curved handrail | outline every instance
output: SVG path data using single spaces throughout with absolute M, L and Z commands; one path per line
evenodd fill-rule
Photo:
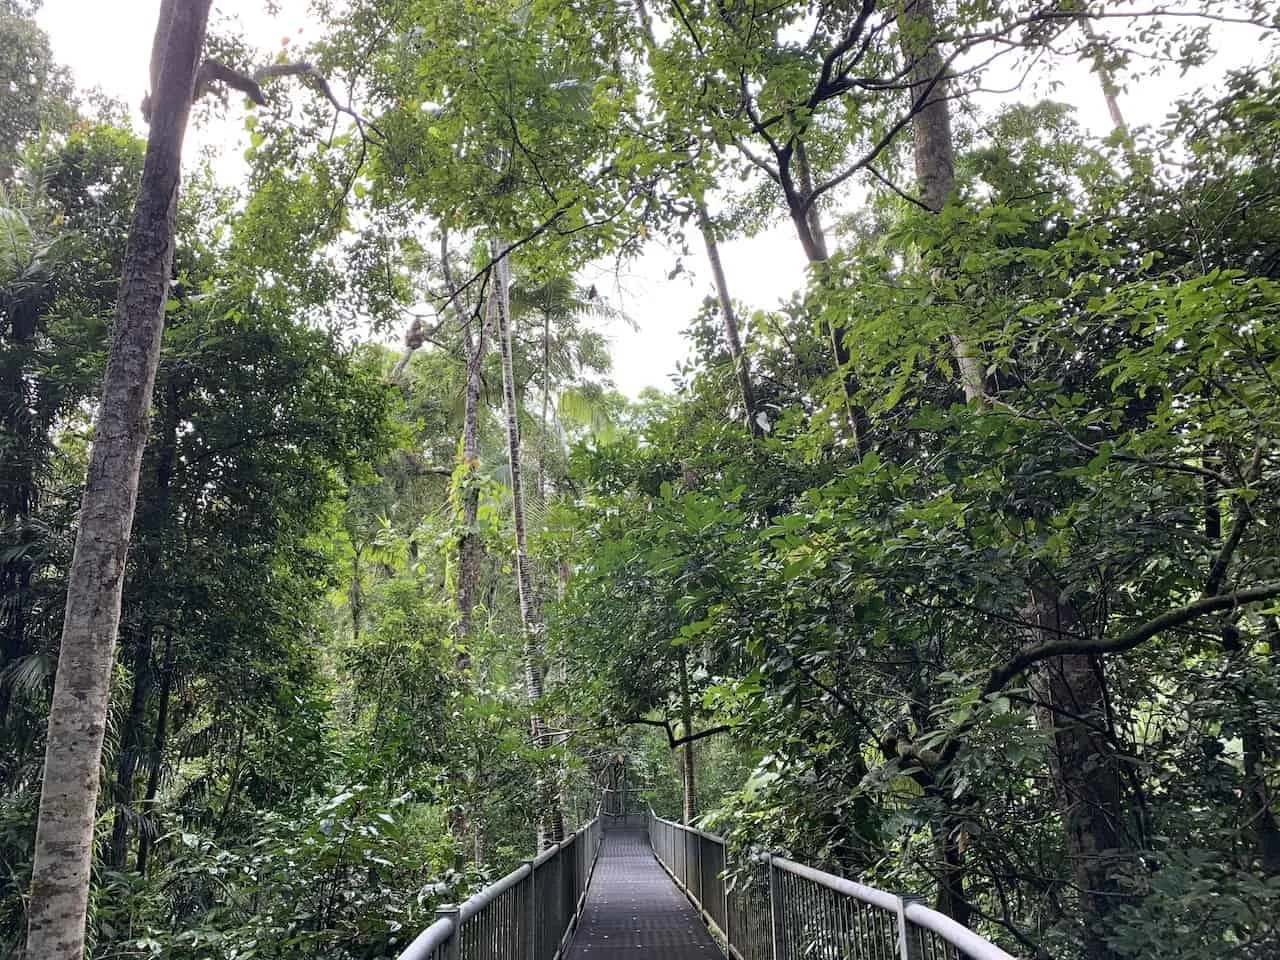
M 723 938 L 733 959 L 766 956 L 776 960 L 791 960 L 787 953 L 795 942 L 829 946 L 833 957 L 870 949 L 876 956 L 891 954 L 901 960 L 941 955 L 939 941 L 964 960 L 1016 960 L 1009 953 L 943 914 L 917 900 L 875 888 L 772 854 L 760 854 L 757 859 L 767 876 L 767 892 L 759 887 L 752 891 L 726 885 L 727 848 L 723 837 L 658 817 L 649 806 L 650 842 L 660 863 Z M 815 891 L 819 888 L 845 899 L 846 907 Z M 866 922 L 849 923 L 851 910 Z M 797 879 L 784 884 L 780 878 L 785 874 Z
M 426 960 L 447 943 L 452 936 L 456 925 L 452 918 L 445 917 L 438 920 L 425 929 L 399 956 L 399 960 Z
M 516 898 L 504 908 L 508 914 L 524 911 L 517 921 L 518 929 L 507 929 L 506 934 L 519 937 L 527 943 L 527 956 L 532 960 L 557 960 L 581 913 L 586 889 L 598 855 L 601 835 L 601 812 L 598 807 L 595 817 L 572 835 L 543 851 L 494 883 L 479 891 L 457 906 L 450 905 L 439 908 L 436 921 L 420 933 L 399 956 L 397 960 L 459 960 L 461 933 L 473 924 L 485 925 L 489 920 L 485 911 L 504 897 Z M 547 921 L 559 924 L 561 928 L 548 931 L 544 928 Z
M 912 902 L 905 905 L 904 912 L 906 918 L 918 926 L 934 932 L 974 960 L 1016 960 L 1010 954 L 976 934 L 946 915 L 917 902 Z

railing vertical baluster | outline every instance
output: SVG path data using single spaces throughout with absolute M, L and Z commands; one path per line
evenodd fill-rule
M 923 898 L 913 895 L 899 895 L 898 900 L 898 906 L 896 914 L 897 929 L 899 945 L 899 960 L 921 960 L 919 937 L 915 936 L 911 925 L 905 915 L 905 910 L 908 904 L 915 902 L 922 902 Z
M 461 952 L 461 925 L 459 921 L 460 908 L 454 904 L 437 907 L 436 916 L 437 920 L 446 919 L 452 922 L 452 931 L 447 941 L 442 945 L 441 960 L 459 960 Z
M 771 917 L 773 960 L 787 960 L 784 892 L 782 886 L 782 874 L 775 866 L 771 857 L 766 855 L 765 860 L 768 870 L 768 882 Z
M 538 914 L 535 893 L 535 876 L 536 872 L 533 859 L 523 861 L 523 865 L 528 866 L 530 872 L 523 882 L 526 895 L 526 908 L 524 920 L 525 932 L 525 957 L 529 960 L 537 960 L 537 922 Z
M 734 946 L 733 937 L 734 924 L 731 919 L 730 892 L 730 884 L 728 878 L 728 855 L 726 847 L 721 846 L 721 854 L 720 863 L 721 869 L 720 882 L 723 899 L 724 934 L 727 947 L 731 957 Z

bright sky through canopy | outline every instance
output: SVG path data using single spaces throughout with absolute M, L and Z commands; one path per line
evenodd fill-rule
M 624 393 L 634 396 L 646 387 L 666 388 L 678 362 L 688 354 L 681 333 L 704 299 L 713 294 L 712 282 L 699 247 L 683 258 L 684 272 L 669 279 L 679 252 L 655 239 L 642 259 L 617 270 L 615 264 L 602 264 L 582 277 L 637 324 L 638 330 L 616 321 L 607 330 L 613 345 L 614 379 Z M 56 58 L 70 66 L 81 88 L 97 87 L 128 104 L 135 112 L 146 88 L 151 42 L 160 0 L 117 0 L 113 2 L 46 0 L 37 18 L 51 38 Z M 771 308 L 803 285 L 805 258 L 788 225 L 784 221 L 756 237 L 725 242 L 721 251 L 733 297 L 751 308 Z M 1200 86 L 1216 84 L 1226 69 L 1247 63 L 1255 48 L 1250 30 L 1221 24 L 1216 32 L 1222 52 L 1210 67 L 1179 76 L 1171 71 L 1157 82 L 1140 82 L 1122 91 L 1122 108 L 1132 126 L 1159 123 L 1176 99 Z M 1060 61 L 1032 73 L 1020 97 L 1025 101 L 1048 95 L 1073 104 L 1084 129 L 1103 136 L 1111 127 L 1097 78 L 1081 63 Z M 231 18 L 242 25 L 244 36 L 265 52 L 278 50 L 285 41 L 304 44 L 320 33 L 303 0 L 285 0 L 274 17 L 260 3 L 247 1 L 215 4 L 215 20 Z M 195 132 L 194 145 L 214 148 L 234 162 L 244 148 L 239 121 L 213 124 Z M 989 85 L 997 88 L 1004 85 L 996 76 Z M 1051 80 L 1061 84 L 1056 91 L 1047 87 Z

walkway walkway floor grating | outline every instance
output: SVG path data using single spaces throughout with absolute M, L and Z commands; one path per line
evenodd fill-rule
M 656 861 L 644 830 L 617 829 L 605 832 L 596 868 L 587 895 L 584 911 L 566 960 L 639 960 L 652 957 L 664 960 L 723 960 L 723 954 L 693 906 Z

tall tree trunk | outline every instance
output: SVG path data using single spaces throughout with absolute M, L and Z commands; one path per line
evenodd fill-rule
M 1095 29 L 1089 16 L 1082 16 L 1079 21 L 1082 31 L 1094 45 L 1093 58 L 1110 118 L 1115 131 L 1123 136 L 1128 137 L 1128 128 L 1118 101 L 1119 91 L 1114 75 L 1106 62 L 1104 46 L 1102 39 Z
M 750 367 L 742 346 L 738 319 L 733 305 L 720 255 L 719 245 L 705 201 L 699 196 L 696 202 L 698 224 L 704 243 L 717 292 L 726 337 L 743 401 L 748 428 L 753 437 L 759 437 L 763 432 L 750 373 Z M 651 54 L 656 45 L 652 20 L 644 0 L 636 0 L 637 9 L 644 33 L 647 51 Z
M 159 81 L 151 97 L 151 126 L 141 183 L 126 249 L 112 341 L 96 423 L 68 585 L 64 626 L 50 714 L 28 917 L 27 954 L 39 960 L 81 960 L 84 948 L 86 913 L 101 758 L 125 564 L 134 512 L 172 264 L 182 147 L 211 0 L 165 0 L 156 36 Z
M 442 231 L 440 240 L 442 272 L 455 317 L 462 318 L 463 351 L 466 376 L 464 387 L 463 426 L 459 458 L 463 476 L 455 476 L 453 488 L 460 529 L 456 546 L 458 567 L 455 595 L 458 617 L 454 631 L 457 644 L 454 660 L 455 669 L 462 678 L 472 666 L 470 646 L 485 548 L 478 524 L 480 497 L 479 478 L 480 468 L 479 419 L 482 385 L 482 368 L 489 330 L 488 312 L 476 325 L 476 317 L 464 306 L 452 269 L 447 231 Z M 450 828 L 455 840 L 460 870 L 466 847 L 470 846 L 478 864 L 483 850 L 483 825 L 468 801 L 474 791 L 469 786 L 470 775 L 464 772 L 459 775 L 458 800 L 449 812 Z
M 814 202 L 814 179 L 803 141 L 796 140 L 793 149 L 795 172 L 799 179 L 798 186 L 791 178 L 784 182 L 784 195 L 797 236 L 808 261 L 814 267 L 819 287 L 826 287 L 830 282 L 825 268 L 830 255 L 819 212 Z M 860 455 L 870 450 L 870 423 L 865 409 L 858 401 L 860 385 L 852 364 L 852 354 L 847 343 L 846 332 L 842 324 L 824 324 L 841 384 L 850 434 Z
M 463 347 L 465 354 L 466 373 L 461 450 L 461 460 L 465 470 L 465 479 L 458 484 L 461 490 L 461 531 L 458 542 L 458 575 L 456 593 L 458 616 L 456 635 L 462 647 L 456 659 L 458 670 L 464 670 L 470 666 L 470 657 L 466 650 L 466 643 L 471 634 L 474 611 L 477 600 L 484 548 L 478 525 L 480 494 L 478 483 L 480 450 L 479 439 L 479 415 L 482 386 L 482 367 L 489 331 L 488 314 L 474 331 L 475 317 L 470 315 L 463 323 Z M 447 234 L 441 234 L 441 254 L 446 287 L 454 305 L 455 316 L 463 312 L 450 264 Z
M 1037 722 L 1050 736 L 1049 768 L 1063 824 L 1068 858 L 1080 897 L 1081 917 L 1085 925 L 1084 947 L 1087 960 L 1110 960 L 1115 956 L 1105 939 L 1104 925 L 1122 897 L 1115 871 L 1132 845 L 1126 823 L 1127 817 L 1121 760 L 1110 732 L 1106 708 L 1105 680 L 1100 663 L 1083 654 L 1044 660 L 1029 671 L 1028 682 L 1035 699 Z M 1051 588 L 1036 583 L 1025 619 L 1033 625 L 1027 642 L 1033 643 L 1079 633 L 1082 628 L 1070 605 L 1062 602 Z
M 146 701 L 151 685 L 152 623 L 144 622 L 139 627 L 132 643 L 133 653 L 131 666 L 133 675 L 129 709 L 120 734 L 120 748 L 116 766 L 115 805 L 111 839 L 108 851 L 107 864 L 114 869 L 122 868 L 128 855 L 129 815 L 133 810 L 134 777 L 137 767 Z
M 171 629 L 166 629 L 163 665 L 155 731 L 148 761 L 148 777 L 142 807 L 143 813 L 150 813 L 157 798 L 167 734 L 167 727 L 174 675 L 174 643 Z M 153 832 L 145 826 L 140 833 L 136 869 L 139 874 L 145 875 Z
M 531 717 L 531 737 L 537 747 L 544 750 L 550 748 L 550 741 L 537 708 L 543 694 L 543 652 L 541 614 L 533 590 L 529 571 L 521 473 L 521 457 L 517 399 L 514 381 L 512 335 L 509 301 L 509 265 L 496 240 L 490 245 L 495 263 L 493 298 L 495 333 L 500 344 L 507 440 L 513 507 L 513 523 L 515 530 L 515 565 L 522 630 L 526 696 L 533 711 Z M 540 818 L 539 845 L 544 847 L 564 839 L 564 820 L 556 785 L 542 775 L 537 785 Z
M 682 821 L 686 826 L 691 824 L 697 813 L 696 806 L 694 741 L 688 740 L 681 747 L 680 759 L 682 786 Z M 682 651 L 680 659 L 680 686 L 682 734 L 685 738 L 693 735 L 693 720 L 690 690 L 687 651 Z
M 132 669 L 133 677 L 130 707 L 121 732 L 115 789 L 116 806 L 108 861 L 113 868 L 122 869 L 128 854 L 129 816 L 133 809 L 135 776 L 142 753 L 144 714 L 153 685 L 152 652 L 155 628 L 154 599 L 145 596 L 147 591 L 155 591 L 164 583 L 162 546 L 168 522 L 170 488 L 176 455 L 179 393 L 175 378 L 171 373 L 164 384 L 162 411 L 163 424 L 159 434 L 159 443 L 153 449 L 154 468 L 149 475 L 151 483 L 145 492 L 138 528 L 145 533 L 141 571 L 136 581 L 144 588 L 138 604 L 142 609 L 132 646 Z
M 936 43 L 937 30 L 932 0 L 901 0 L 898 28 L 912 96 L 912 125 L 915 172 L 923 204 L 934 214 L 942 210 L 954 188 L 954 149 L 944 65 Z M 937 797 L 942 811 L 932 826 L 935 864 L 938 872 L 937 909 L 967 926 L 973 912 L 966 895 L 964 854 L 959 843 L 961 823 L 952 809 L 955 804 L 950 792 L 932 783 L 928 791 Z M 966 399 L 971 402 L 986 395 L 981 365 L 974 360 L 967 344 L 957 333 L 949 336 Z
M 933 0 L 904 0 L 899 25 L 902 47 L 908 64 L 913 106 L 912 122 L 915 168 L 922 201 L 934 213 L 941 211 L 953 191 L 955 178 L 954 143 L 951 125 L 945 67 L 936 42 L 937 31 Z M 972 402 L 986 397 L 985 379 L 982 364 L 965 340 L 958 333 L 952 332 L 950 338 L 966 400 Z
M 699 228 L 702 235 L 717 292 L 725 335 L 743 403 L 748 429 L 753 437 L 760 437 L 763 433 L 748 361 L 742 346 L 737 315 L 730 294 L 720 255 L 718 241 L 705 202 L 700 199 L 697 203 L 697 213 Z

